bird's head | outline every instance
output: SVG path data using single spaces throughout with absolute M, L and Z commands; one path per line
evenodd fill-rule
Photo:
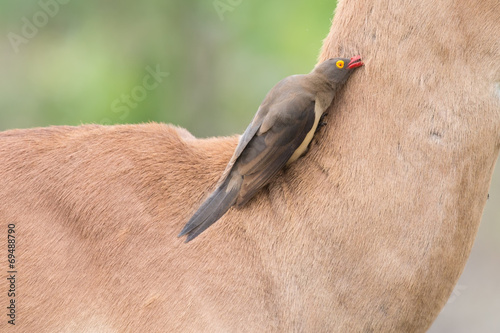
M 364 65 L 362 61 L 360 56 L 356 56 L 351 58 L 332 58 L 327 60 L 316 66 L 313 72 L 323 75 L 330 82 L 335 85 L 345 83 L 354 70 L 356 68 L 360 67 Z

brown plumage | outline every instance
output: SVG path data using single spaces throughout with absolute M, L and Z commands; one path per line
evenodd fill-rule
M 289 76 L 273 87 L 264 100 L 251 123 L 241 137 L 233 155 L 222 177 L 216 190 L 211 194 L 194 214 L 178 236 L 188 235 L 186 242 L 192 240 L 214 223 L 233 205 L 240 207 L 244 205 L 264 186 L 270 181 L 273 176 L 287 164 L 292 163 L 305 153 L 318 125 L 320 118 L 330 105 L 338 89 L 342 87 L 355 69 L 363 65 L 361 58 L 357 56 L 350 59 L 344 58 L 332 58 L 320 64 L 309 74 Z
M 0 249 L 7 249 L 7 225 L 15 224 L 19 258 L 18 330 L 24 332 L 316 332 L 426 332 L 447 301 L 469 256 L 484 207 L 493 170 L 500 147 L 500 99 L 497 91 L 500 80 L 500 8 L 498 0 L 466 1 L 444 0 L 401 1 L 387 0 L 339 1 L 330 35 L 325 39 L 321 60 L 340 54 L 362 54 L 366 67 L 351 78 L 332 104 L 327 126 L 317 133 L 318 142 L 301 161 L 292 164 L 286 173 L 276 175 L 264 195 L 258 195 L 241 209 L 231 209 L 206 234 L 187 246 L 176 235 L 203 199 L 203 190 L 217 182 L 238 143 L 237 136 L 196 139 L 185 130 L 161 124 L 61 127 L 0 132 Z M 5 283 L 0 291 L 0 305 L 7 307 L 9 300 Z M 489 204 L 499 204 L 493 195 Z

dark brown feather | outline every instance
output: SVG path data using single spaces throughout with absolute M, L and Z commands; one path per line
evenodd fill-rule
M 314 111 L 315 103 L 311 102 L 307 108 L 301 112 L 295 112 L 296 119 L 288 119 L 286 124 L 278 121 L 270 130 L 263 134 L 257 135 L 251 140 L 233 168 L 243 177 L 243 182 L 237 202 L 238 207 L 244 204 L 254 196 L 256 192 L 266 184 L 279 170 L 283 168 L 295 151 L 302 143 L 305 137 L 312 127 L 315 120 L 315 115 Z

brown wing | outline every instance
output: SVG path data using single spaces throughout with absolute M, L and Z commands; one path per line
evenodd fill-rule
M 257 191 L 265 185 L 279 170 L 283 168 L 295 151 L 303 142 L 307 134 L 313 126 L 315 120 L 314 101 L 309 101 L 306 107 L 300 103 L 291 103 L 287 106 L 294 107 L 297 109 L 284 111 L 282 117 L 276 117 L 274 124 L 264 133 L 257 133 L 248 143 L 235 163 L 234 167 L 239 174 L 243 177 L 243 183 L 237 201 L 238 206 L 243 205 L 254 196 Z
M 296 104 L 296 108 L 305 108 L 309 101 L 314 100 L 314 96 L 305 94 L 302 88 L 305 75 L 294 75 L 286 78 L 277 83 L 270 91 L 260 106 L 256 114 L 247 128 L 240 138 L 237 146 L 226 168 L 218 182 L 219 186 L 225 180 L 231 171 L 235 163 L 249 143 L 258 132 L 266 132 L 270 129 L 270 124 L 274 124 L 276 118 L 276 114 L 280 114 L 282 109 L 288 105 Z M 297 94 L 297 90 L 301 90 L 302 94 Z

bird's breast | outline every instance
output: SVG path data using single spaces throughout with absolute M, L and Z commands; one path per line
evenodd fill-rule
M 307 151 L 308 146 L 312 139 L 315 133 L 320 119 L 325 109 L 320 103 L 315 103 L 315 108 L 314 110 L 315 114 L 315 118 L 313 126 L 307 134 L 304 140 L 300 146 L 298 147 L 290 158 L 287 163 L 287 165 L 295 161 Z

